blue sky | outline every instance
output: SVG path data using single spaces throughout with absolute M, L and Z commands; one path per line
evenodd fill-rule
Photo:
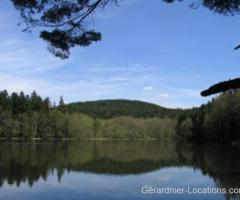
M 108 7 L 103 11 L 98 12 L 95 18 L 90 20 L 90 26 L 103 33 L 103 40 L 87 48 L 75 48 L 72 52 L 70 59 L 64 61 L 54 57 L 46 50 L 47 44 L 38 37 L 38 33 L 36 29 L 30 34 L 21 32 L 21 28 L 16 25 L 20 19 L 9 0 L 2 0 L 2 7 L 0 7 L 0 89 L 6 89 L 10 91 L 23 91 L 29 93 L 34 89 L 44 97 L 48 96 L 56 102 L 62 94 L 66 102 L 102 99 L 134 99 L 146 101 L 169 107 L 187 107 L 198 106 L 210 99 L 199 96 L 200 91 L 219 81 L 237 77 L 240 73 L 239 63 L 240 59 L 240 51 L 234 51 L 233 48 L 240 43 L 239 27 L 240 23 L 239 16 L 231 17 L 223 17 L 210 12 L 206 8 L 190 9 L 186 3 L 165 4 L 160 0 L 125 0 L 120 7 Z

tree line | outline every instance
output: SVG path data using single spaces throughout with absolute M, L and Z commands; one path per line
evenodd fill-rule
M 22 138 L 47 137 L 51 135 L 51 136 L 58 137 L 59 134 L 67 134 L 67 121 L 65 117 L 61 111 L 56 109 L 48 97 L 44 99 L 38 95 L 34 90 L 31 95 L 26 95 L 22 92 L 18 93 L 14 92 L 10 94 L 5 90 L 0 92 L 0 137 L 5 138 L 15 138 L 13 137 Z M 60 110 L 62 107 L 62 98 L 60 101 Z
M 0 92 L 0 139 L 57 139 L 67 139 L 71 138 L 78 139 L 101 138 L 116 139 L 171 139 L 177 137 L 191 139 L 197 141 L 209 141 L 231 143 L 238 143 L 240 140 L 240 103 L 240 91 L 235 90 L 226 92 L 218 96 L 208 103 L 197 108 L 183 110 L 177 109 L 167 109 L 151 104 L 139 101 L 117 100 L 109 100 L 70 104 L 65 104 L 63 98 L 61 97 L 57 106 L 52 103 L 49 98 L 42 99 L 34 90 L 31 95 L 27 95 L 22 92 L 10 94 L 5 90 Z
M 240 141 L 240 103 L 240 90 L 231 90 L 220 95 L 212 99 L 212 101 L 198 108 L 195 108 L 188 112 L 179 116 L 177 125 L 176 132 L 179 136 L 196 140 L 208 141 L 212 141 L 224 143 L 236 143 Z
M 158 139 L 164 139 L 173 137 L 175 133 L 176 120 L 166 115 L 162 118 L 157 117 L 156 112 L 159 109 L 164 112 L 165 110 L 155 105 L 142 102 L 138 103 L 124 100 L 123 106 L 118 107 L 119 103 L 121 104 L 122 100 L 111 103 L 111 101 L 104 101 L 99 104 L 94 102 L 90 108 L 88 104 L 83 104 L 82 108 L 88 111 L 87 113 L 74 109 L 70 106 L 65 104 L 62 96 L 57 106 L 52 103 L 48 97 L 44 99 L 34 91 L 33 91 L 31 95 L 26 95 L 22 92 L 9 94 L 6 90 L 0 92 L 0 138 L 5 139 L 46 139 L 53 138 L 57 139 L 68 138 L 84 139 L 89 138 L 130 139 L 144 138 L 147 139 L 153 138 Z M 110 104 L 107 107 L 101 104 Z

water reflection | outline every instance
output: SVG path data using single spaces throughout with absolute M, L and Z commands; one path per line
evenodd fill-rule
M 86 199 L 149 199 L 160 198 L 155 195 L 148 196 L 142 195 L 140 190 L 143 185 L 148 184 L 159 186 L 195 186 L 200 187 L 207 186 L 225 188 L 240 188 L 240 161 L 239 157 L 240 149 L 230 147 L 215 145 L 200 145 L 185 143 L 150 141 L 80 141 L 82 142 L 30 143 L 0 143 L 0 198 L 19 199 L 19 195 L 24 199 L 80 199 L 79 194 Z M 238 198 L 240 195 L 209 195 L 201 196 L 195 195 L 194 199 L 203 199 Z M 180 199 L 184 199 L 187 197 L 183 194 L 174 197 Z M 166 199 L 172 199 L 171 195 L 160 196 Z

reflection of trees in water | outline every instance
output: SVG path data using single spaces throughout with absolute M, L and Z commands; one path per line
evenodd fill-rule
M 133 142 L 127 141 L 84 141 L 80 142 L 68 142 L 41 144 L 32 143 L 30 144 L 19 144 L 13 143 L 9 144 L 3 143 L 0 146 L 0 185 L 5 181 L 10 184 L 14 184 L 19 185 L 24 182 L 28 182 L 30 186 L 41 178 L 46 179 L 52 171 L 56 171 L 60 182 L 60 180 L 65 171 L 72 171 L 119 175 L 136 174 L 147 172 L 160 169 L 164 167 L 183 166 L 190 166 L 196 169 L 200 169 L 202 173 L 207 175 L 214 179 L 215 183 L 220 187 L 230 188 L 240 187 L 240 160 L 235 157 L 239 155 L 240 149 L 215 145 L 199 145 L 182 143 L 151 141 L 145 142 L 137 141 Z
M 166 163 L 166 166 L 170 166 L 176 158 L 177 154 L 168 154 L 168 152 L 175 152 L 175 145 L 161 144 L 154 142 L 103 142 L 89 141 L 87 142 L 66 142 L 51 144 L 9 144 L 2 143 L 0 146 L 0 172 L 1 170 L 0 179 L 1 181 L 6 180 L 10 184 L 16 183 L 18 185 L 22 182 L 27 181 L 30 185 L 41 177 L 45 180 L 48 176 L 48 174 L 56 170 L 60 180 L 64 170 L 71 171 L 85 171 L 98 173 L 115 174 L 135 174 L 155 170 Z
M 215 145 L 211 144 L 205 145 L 188 144 L 182 145 L 177 145 L 177 151 L 183 162 L 184 163 L 191 166 L 191 167 L 200 169 L 202 173 L 207 175 L 212 178 L 215 182 L 216 186 L 222 188 L 226 188 L 227 191 L 231 188 L 240 188 L 240 161 L 238 158 L 240 152 L 240 148 L 235 148 L 228 146 Z M 240 199 L 240 195 L 232 194 L 233 195 L 228 194 L 226 196 L 228 200 L 231 197 Z M 192 156 L 186 156 L 186 152 L 192 152 Z

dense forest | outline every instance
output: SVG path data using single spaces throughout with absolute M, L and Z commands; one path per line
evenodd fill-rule
M 240 90 L 233 90 L 224 93 L 212 99 L 212 101 L 198 108 L 192 109 L 191 111 L 184 114 L 178 117 L 178 121 L 176 129 L 179 136 L 196 140 L 221 142 L 225 143 L 226 142 L 236 143 L 240 141 L 240 103 Z
M 212 101 L 197 108 L 184 110 L 178 109 L 168 109 L 152 104 L 139 101 L 119 100 L 105 100 L 90 102 L 84 102 L 65 104 L 63 98 L 61 97 L 57 107 L 48 98 L 42 99 L 34 90 L 31 95 L 25 95 L 23 92 L 10 94 L 5 90 L 0 92 L 0 139 L 7 139 L 68 139 L 72 138 L 77 139 L 103 138 L 108 139 L 166 139 L 179 137 L 180 138 L 205 141 L 224 142 L 238 143 L 240 140 L 240 103 L 240 91 L 232 91 L 226 92 L 212 99 Z
M 144 118 L 161 117 L 159 118 L 168 117 L 175 117 L 181 114 L 184 111 L 181 109 L 170 109 L 158 106 L 158 105 L 153 104 L 145 102 L 134 100 L 97 100 L 99 101 L 79 102 L 75 103 L 71 103 L 66 106 L 69 111 L 83 113 L 93 117 L 98 118 L 109 119 L 115 117 L 126 116 L 138 118 Z
M 176 119 L 165 116 L 161 118 L 157 117 L 163 108 L 142 102 L 136 103 L 135 108 L 131 111 L 131 106 L 135 102 L 130 102 L 121 100 L 115 102 L 116 104 L 111 101 L 105 101 L 104 104 L 109 104 L 109 111 L 111 114 L 112 119 L 102 119 L 105 118 L 109 118 L 108 110 L 107 106 L 103 107 L 104 113 L 102 110 L 101 101 L 94 106 L 91 109 L 94 117 L 78 112 L 72 108 L 72 105 L 69 106 L 64 103 L 63 98 L 61 98 L 57 107 L 51 102 L 49 98 L 42 99 L 35 91 L 30 95 L 26 95 L 22 92 L 9 94 L 6 90 L 0 92 L 0 138 L 5 139 L 17 139 L 21 138 L 26 139 L 42 139 L 54 138 L 58 139 L 65 138 L 75 138 L 79 139 L 88 138 L 104 138 L 125 139 L 152 138 L 157 139 L 174 137 L 175 133 Z M 86 107 L 87 113 L 92 113 L 87 103 Z M 116 110 L 112 109 L 114 104 L 119 107 Z M 135 111 L 136 113 L 137 119 L 134 115 Z M 118 106 L 123 103 L 123 106 Z M 142 106 L 145 109 L 141 110 Z

